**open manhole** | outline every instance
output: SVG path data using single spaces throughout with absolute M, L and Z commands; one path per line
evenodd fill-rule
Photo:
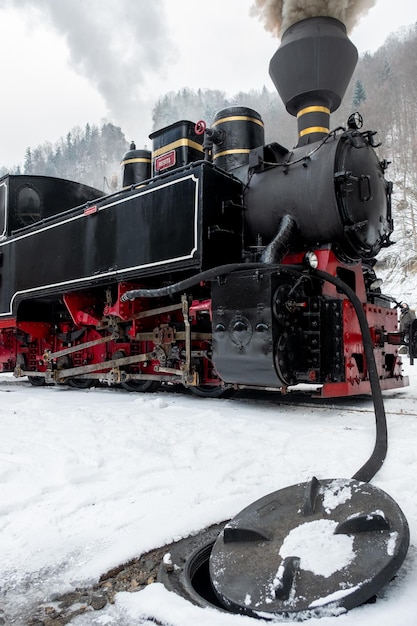
M 308 483 L 302 483 L 271 493 L 250 505 L 224 525 L 218 525 L 176 544 L 165 558 L 160 571 L 160 580 L 168 588 L 200 606 L 212 606 L 226 611 L 264 618 L 292 614 L 297 617 L 319 615 L 325 611 L 343 612 L 366 602 L 394 577 L 405 557 L 409 543 L 408 524 L 400 508 L 388 494 L 370 484 L 351 479 L 334 479 L 319 481 L 315 478 Z
M 157 581 L 163 583 L 166 588 L 189 600 L 195 604 L 202 607 L 211 606 L 217 608 L 222 608 L 211 583 L 209 569 L 209 559 L 215 542 L 227 522 L 223 522 L 208 528 L 195 535 L 183 539 L 170 547 L 170 552 L 166 554 L 160 567 Z

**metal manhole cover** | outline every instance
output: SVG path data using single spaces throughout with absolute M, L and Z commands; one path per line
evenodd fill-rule
M 406 519 L 396 502 L 383 491 L 370 484 L 350 479 L 334 479 L 319 481 L 314 478 L 308 483 L 301 483 L 272 493 L 251 504 L 231 520 L 217 538 L 211 553 L 209 566 L 211 581 L 216 594 L 223 606 L 229 610 L 260 617 L 299 612 L 318 614 L 325 608 L 348 610 L 368 600 L 392 579 L 404 560 L 409 544 L 409 531 Z

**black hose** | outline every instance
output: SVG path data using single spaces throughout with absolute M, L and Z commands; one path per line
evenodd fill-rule
M 273 240 L 270 243 L 265 249 L 262 255 L 261 260 L 263 263 L 272 264 L 280 263 L 285 255 L 288 251 L 292 237 L 296 228 L 296 221 L 291 215 L 284 215 L 280 223 L 279 229 Z
M 179 282 L 163 287 L 151 289 L 138 289 L 125 292 L 121 297 L 121 301 L 133 300 L 140 297 L 147 298 L 151 298 L 169 296 L 199 284 L 201 282 L 213 280 L 236 271 L 256 269 L 262 269 L 263 265 L 259 263 L 237 263 L 218 266 L 192 276 Z
M 331 283 L 347 295 L 355 310 L 360 325 L 370 381 L 372 396 L 374 406 L 376 425 L 376 439 L 374 448 L 370 457 L 362 467 L 354 474 L 352 478 L 360 481 L 369 482 L 375 475 L 381 467 L 386 457 L 388 444 L 386 416 L 377 370 L 373 348 L 373 344 L 365 313 L 363 309 L 363 305 L 353 290 L 341 280 L 321 270 L 313 270 L 312 275 Z
M 140 297 L 147 298 L 170 296 L 181 291 L 188 289 L 202 282 L 216 279 L 220 276 L 243 270 L 258 269 L 262 269 L 264 265 L 270 266 L 280 262 L 288 250 L 292 236 L 296 228 L 296 223 L 294 218 L 289 215 L 284 215 L 281 221 L 279 229 L 275 237 L 263 252 L 261 263 L 241 263 L 229 264 L 210 269 L 171 285 L 153 289 L 141 289 L 131 290 L 122 295 L 121 301 L 133 300 Z

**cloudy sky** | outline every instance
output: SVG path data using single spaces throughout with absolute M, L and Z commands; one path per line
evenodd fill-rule
M 121 126 L 128 140 L 135 139 L 139 147 L 150 143 L 147 137 L 151 130 L 151 113 L 153 105 L 161 94 L 184 87 L 221 89 L 231 95 L 240 90 L 260 89 L 264 85 L 273 90 L 268 73 L 269 61 L 279 43 L 249 11 L 255 0 L 116 0 L 0 0 L 0 53 L 2 60 L 2 95 L 0 101 L 0 165 L 11 166 L 22 163 L 26 146 L 34 147 L 45 141 L 55 142 L 75 125 L 98 124 L 104 119 Z M 351 38 L 360 52 L 376 50 L 392 32 L 417 21 L 417 1 L 411 0 L 376 0 L 375 4 L 352 30 Z

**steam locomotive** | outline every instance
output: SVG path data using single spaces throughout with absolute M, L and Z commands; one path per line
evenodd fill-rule
M 351 115 L 346 128 L 330 129 L 330 113 L 339 107 L 357 62 L 357 51 L 347 37 L 344 25 L 329 16 L 304 19 L 288 29 L 270 65 L 270 74 L 289 113 L 298 119 L 298 144 L 290 150 L 275 142 L 265 145 L 263 121 L 256 111 L 239 105 L 219 111 L 209 129 L 204 122 L 180 121 L 151 134 L 153 151 L 137 150 L 133 143 L 122 160 L 123 190 L 105 196 L 98 190 L 69 181 L 37 176 L 5 176 L 0 181 L 0 370 L 28 377 L 32 385 L 65 384 L 83 388 L 99 382 L 149 392 L 163 383 L 182 384 L 198 395 L 219 396 L 230 390 L 244 388 L 282 390 L 304 383 L 327 397 L 370 392 L 368 367 L 361 332 L 350 293 L 354 293 L 366 314 L 382 390 L 408 385 L 397 349 L 404 339 L 398 328 L 397 310 L 381 291 L 373 269 L 377 253 L 392 242 L 391 184 L 383 177 L 388 163 L 377 158 L 375 132 L 362 130 L 361 115 Z

